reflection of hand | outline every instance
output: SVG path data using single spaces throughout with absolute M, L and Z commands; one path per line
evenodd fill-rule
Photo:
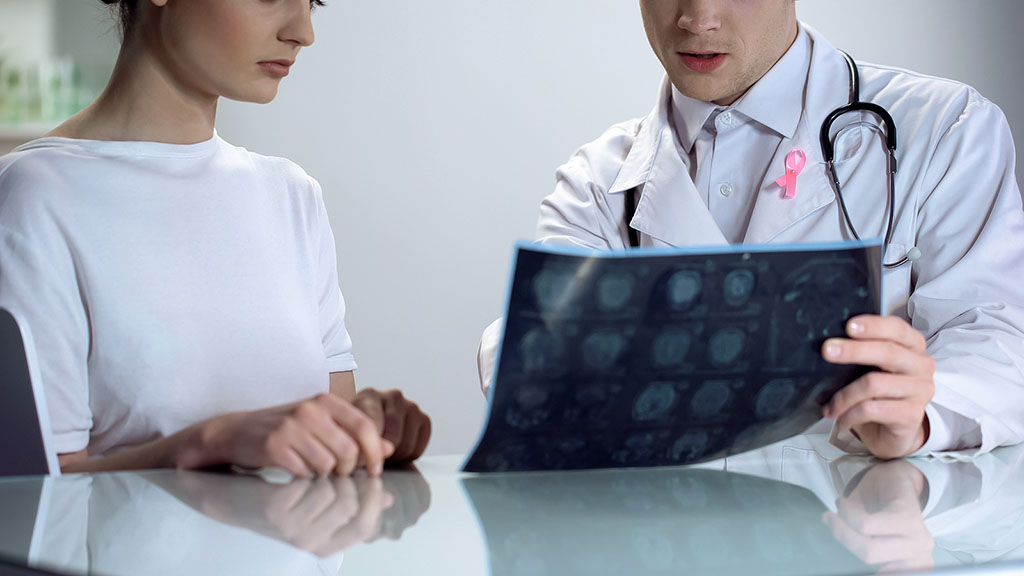
M 300 479 L 284 485 L 270 484 L 254 477 L 232 476 L 181 470 L 170 480 L 154 477 L 155 482 L 205 515 L 226 524 L 242 527 L 324 557 L 363 542 L 373 541 L 381 536 L 397 537 L 405 528 L 414 523 L 429 505 L 429 490 L 423 477 L 417 471 L 390 471 L 384 478 L 361 475 L 347 477 Z M 392 476 L 401 476 L 403 480 L 385 479 Z M 412 509 L 416 516 L 404 515 Z M 424 490 L 426 494 L 426 504 L 422 504 Z
M 423 454 L 431 435 L 431 422 L 428 416 L 420 410 L 417 404 L 405 398 L 399 390 L 378 391 L 374 389 L 366 388 L 359 391 L 352 401 L 353 405 L 363 411 L 377 425 L 377 430 L 384 439 L 395 446 L 394 452 L 388 459 L 388 463 L 406 463 L 414 460 Z
M 880 572 L 925 571 L 934 568 L 932 553 L 934 540 L 923 522 L 921 496 L 928 482 L 921 472 L 909 462 L 898 460 L 878 464 L 868 469 L 859 479 L 845 497 L 838 498 L 836 502 L 838 513 L 826 512 L 822 521 L 830 526 L 835 538 L 866 563 L 879 567 Z
M 928 354 L 925 337 L 901 318 L 866 315 L 853 318 L 847 325 L 848 339 L 828 339 L 823 346 L 823 356 L 828 362 L 878 367 L 878 371 L 868 373 L 836 393 L 823 412 L 825 417 L 836 419 L 836 426 L 841 430 L 853 430 L 871 453 L 881 458 L 899 458 L 915 452 L 923 446 L 929 436 L 929 424 L 924 411 L 936 391 L 933 378 L 936 366 L 934 359 Z
M 382 512 L 380 523 L 380 528 L 374 540 L 383 538 L 391 540 L 398 540 L 406 529 L 416 524 L 418 520 L 427 510 L 431 503 L 431 493 L 429 485 L 420 473 L 414 469 L 389 471 L 382 478 L 383 486 L 385 490 L 394 496 L 394 504 Z

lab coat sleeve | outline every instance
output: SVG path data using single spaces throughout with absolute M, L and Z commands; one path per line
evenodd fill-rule
M 639 128 L 637 120 L 614 126 L 597 140 L 580 148 L 567 163 L 557 169 L 555 190 L 542 201 L 536 235 L 538 243 L 578 246 L 598 250 L 625 250 L 628 242 L 623 218 L 625 194 L 608 191 L 614 184 Z
M 924 255 L 914 264 L 913 289 L 907 305 L 912 325 L 926 336 L 929 352 L 936 361 L 935 395 L 928 413 L 933 433 L 922 452 L 974 449 L 974 454 L 986 453 L 996 447 L 1024 442 L 1024 213 L 1015 173 L 1014 146 L 1008 124 L 1000 109 L 971 90 L 964 109 L 939 138 L 922 176 L 918 209 L 917 243 Z
M 542 201 L 535 240 L 543 244 L 566 245 L 601 250 L 620 250 L 626 247 L 622 219 L 624 194 L 608 194 L 608 189 L 615 180 L 636 130 L 636 121 L 614 126 L 597 140 L 579 149 L 567 163 L 557 169 L 555 191 Z M 504 321 L 499 319 L 487 327 L 482 337 L 478 352 L 477 362 L 482 392 L 487 395 L 495 372 L 498 348 Z

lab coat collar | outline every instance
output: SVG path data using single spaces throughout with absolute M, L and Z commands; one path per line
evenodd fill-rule
M 809 70 L 811 57 L 811 47 L 810 40 L 804 28 L 800 26 L 796 40 L 783 57 L 749 90 L 731 106 L 734 110 L 770 129 L 787 139 L 793 138 L 798 128 L 804 103 L 804 82 L 794 81 L 793 78 L 806 78 Z
M 784 138 L 773 159 L 759 193 L 743 243 L 762 243 L 770 241 L 798 221 L 834 201 L 835 197 L 826 174 L 818 137 L 820 124 L 830 111 L 847 103 L 849 91 L 849 78 L 844 58 L 826 39 L 811 28 L 801 23 L 811 42 L 811 61 L 803 93 L 802 112 L 793 138 Z M 679 155 L 670 118 L 672 106 L 672 87 L 667 75 L 663 80 L 657 105 L 641 123 L 632 145 L 614 182 L 607 192 L 613 195 L 635 188 L 639 190 L 640 198 L 631 226 L 635 229 L 670 246 L 724 244 L 728 243 L 710 214 Z M 798 195 L 786 200 L 775 180 L 785 174 L 785 161 L 790 152 L 801 148 L 807 156 L 807 164 L 798 181 Z
M 759 192 L 743 243 L 764 243 L 769 242 L 802 219 L 835 201 L 835 194 L 826 172 L 819 136 L 821 123 L 831 111 L 848 103 L 849 89 L 849 75 L 845 61 L 836 48 L 817 32 L 801 23 L 811 41 L 811 61 L 804 87 L 804 96 L 801 117 L 792 138 L 784 138 L 769 166 L 768 172 Z M 795 150 L 803 150 L 807 159 L 806 166 L 798 178 L 798 190 L 795 198 L 782 198 L 783 188 L 774 181 L 786 174 L 786 158 Z
M 631 227 L 652 238 L 656 246 L 660 244 L 673 246 L 727 243 L 699 194 L 677 149 L 676 136 L 669 118 L 671 107 L 671 84 L 667 77 L 662 82 L 660 101 L 654 110 L 641 124 L 632 146 L 616 179 L 608 193 L 617 194 L 638 187 L 640 194 Z

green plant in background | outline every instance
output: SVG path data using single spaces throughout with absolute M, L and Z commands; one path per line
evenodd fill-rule
M 16 65 L 0 56 L 0 123 L 13 125 L 31 123 L 51 123 L 61 122 L 76 113 L 91 101 L 91 93 L 83 87 L 81 71 L 71 57 L 50 58 L 36 64 Z

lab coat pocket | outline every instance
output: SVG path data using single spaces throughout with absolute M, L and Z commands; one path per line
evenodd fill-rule
M 893 269 L 883 268 L 882 298 L 882 314 L 887 315 L 892 315 L 907 319 L 907 304 L 911 288 L 911 276 L 913 263 L 909 262 Z M 903 259 L 912 247 L 901 243 L 894 242 L 887 245 L 883 260 L 888 263 L 896 262 Z

